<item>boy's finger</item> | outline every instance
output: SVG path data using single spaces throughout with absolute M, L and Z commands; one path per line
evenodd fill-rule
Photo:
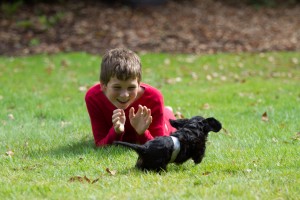
M 143 112 L 143 106 L 139 105 L 139 108 L 136 114 L 137 115 L 141 115 Z
M 112 119 L 112 123 L 114 124 L 120 120 L 120 119 L 121 118 L 117 117 Z
M 125 112 L 122 108 L 121 111 L 121 115 L 125 115 Z
M 147 109 L 148 113 L 147 113 L 150 117 L 151 115 L 151 109 Z
M 134 107 L 131 107 L 129 111 L 129 118 L 133 118 L 135 116 L 134 111 L 135 111 Z
M 115 109 L 113 112 L 113 114 L 119 113 L 123 111 L 122 109 Z
M 146 124 L 150 125 L 152 122 L 152 116 L 151 116 L 146 120 Z

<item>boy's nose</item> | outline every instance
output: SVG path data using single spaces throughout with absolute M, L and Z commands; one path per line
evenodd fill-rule
M 128 91 L 126 90 L 122 90 L 120 94 L 121 97 L 128 97 L 129 95 Z

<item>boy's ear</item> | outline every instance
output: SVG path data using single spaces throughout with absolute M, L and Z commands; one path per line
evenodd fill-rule
M 101 81 L 100 83 L 102 91 L 104 91 L 105 92 L 107 88 L 107 85 L 102 83 Z
M 173 120 L 171 119 L 169 120 L 171 125 L 172 126 L 177 129 L 178 129 L 184 126 L 184 124 L 186 124 L 187 123 L 189 119 L 179 119 Z
M 207 131 L 219 132 L 221 130 L 222 126 L 222 125 L 219 121 L 214 118 L 208 118 L 204 120 L 207 122 L 207 126 L 205 127 Z

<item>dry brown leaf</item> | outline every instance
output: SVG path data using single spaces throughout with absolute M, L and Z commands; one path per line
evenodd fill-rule
M 182 78 L 181 77 L 177 77 L 175 78 L 170 78 L 165 80 L 166 83 L 169 84 L 175 84 L 182 81 Z
M 193 80 L 198 80 L 198 76 L 196 72 L 191 72 L 191 76 Z
M 87 91 L 88 88 L 85 86 L 81 86 L 77 89 L 81 92 L 83 92 Z
M 8 114 L 8 118 L 11 120 L 14 120 L 15 119 L 13 114 Z
M 209 82 L 210 81 L 212 80 L 212 76 L 211 75 L 207 75 L 206 78 Z
M 93 179 L 92 184 L 96 183 L 99 179 L 100 178 L 98 178 L 94 180 Z
M 91 182 L 90 179 L 89 179 L 85 176 L 84 175 L 84 180 L 88 182 L 89 184 Z
M 69 66 L 69 62 L 66 60 L 62 60 L 61 62 L 61 66 L 64 68 L 68 68 Z
M 69 122 L 61 121 L 60 125 L 62 126 L 60 127 L 64 127 L 67 126 L 71 124 L 71 122 Z
M 171 62 L 169 58 L 166 58 L 164 61 L 165 66 L 166 65 L 170 65 Z
M 274 143 L 278 143 L 278 139 L 274 137 L 273 136 L 272 140 Z
M 268 112 L 264 112 L 262 116 L 262 121 L 268 122 L 269 120 L 267 113 Z
M 78 176 L 73 176 L 75 177 L 71 177 L 69 180 L 69 182 L 73 182 L 78 181 L 82 183 L 85 182 L 91 183 L 90 179 L 88 179 L 85 175 L 84 177 Z
M 211 108 L 209 104 L 207 103 L 206 102 L 203 106 L 204 111 L 205 110 L 209 110 Z
M 174 116 L 175 114 L 176 119 L 181 119 L 185 118 L 181 112 L 180 113 L 179 111 L 175 112 Z
M 296 133 L 296 135 L 291 139 L 296 140 L 300 140 L 300 132 Z
M 227 77 L 222 75 L 221 78 L 220 76 L 221 81 L 226 81 L 227 79 Z
M 226 135 L 227 135 L 231 136 L 230 132 L 226 129 L 222 127 L 222 129 Z
M 11 157 L 14 155 L 14 152 L 10 150 L 6 152 L 7 157 L 8 156 Z
M 207 171 L 207 172 L 202 173 L 202 175 L 206 176 L 210 174 L 212 172 Z
M 55 69 L 55 65 L 53 64 L 49 64 L 45 69 L 46 73 L 50 75 L 53 71 Z
M 108 168 L 106 168 L 106 172 L 110 173 L 109 174 L 114 176 L 115 174 L 116 176 L 117 171 L 115 170 L 111 170 Z
M 294 64 L 298 64 L 299 62 L 298 58 L 294 57 L 293 59 L 292 57 L 292 61 Z

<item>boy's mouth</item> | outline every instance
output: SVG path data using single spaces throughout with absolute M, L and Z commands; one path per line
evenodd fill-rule
M 129 100 L 121 100 L 117 99 L 117 100 L 120 104 L 124 104 L 128 103 Z

